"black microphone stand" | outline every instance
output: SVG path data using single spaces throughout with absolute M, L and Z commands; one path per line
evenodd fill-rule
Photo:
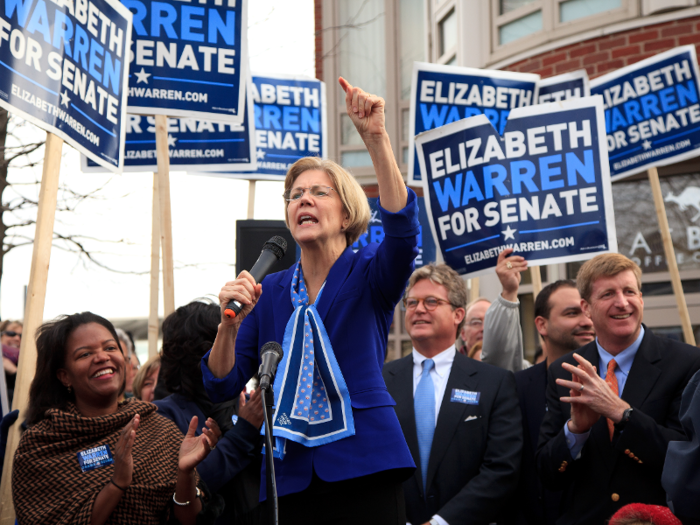
M 273 452 L 272 427 L 272 420 L 274 400 L 273 384 L 268 387 L 263 389 L 264 400 L 263 401 L 263 409 L 265 421 L 266 475 L 267 500 L 269 512 L 268 523 L 272 525 L 278 525 L 279 521 L 278 510 L 278 501 Z

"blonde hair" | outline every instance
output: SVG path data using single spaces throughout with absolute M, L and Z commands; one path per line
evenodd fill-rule
M 137 399 L 141 399 L 141 391 L 145 381 L 155 370 L 160 368 L 161 365 L 160 356 L 156 356 L 149 359 L 138 371 L 132 383 L 133 394 Z
M 475 359 L 475 356 L 478 351 L 482 350 L 483 345 L 483 341 L 478 341 L 468 350 L 467 357 L 472 358 L 470 359 Z
M 460 277 L 458 273 L 449 266 L 445 264 L 439 264 L 431 263 L 414 271 L 409 280 L 404 296 L 404 301 L 412 288 L 421 280 L 427 279 L 435 284 L 444 286 L 447 292 L 448 299 L 451 305 L 453 310 L 460 308 L 464 309 L 467 301 L 467 289 L 465 281 Z M 459 334 L 466 320 L 466 314 L 457 328 L 455 336 L 456 338 Z
M 23 325 L 21 321 L 15 320 L 6 320 L 1 322 L 0 323 L 0 332 L 3 332 L 7 330 L 11 325 L 16 324 L 23 328 Z
M 585 262 L 578 271 L 576 282 L 581 298 L 590 303 L 590 299 L 595 281 L 602 277 L 612 277 L 624 271 L 632 271 L 636 279 L 638 290 L 641 291 L 641 278 L 642 272 L 639 266 L 634 262 L 623 255 L 616 253 L 601 254 Z
M 353 245 L 367 229 L 370 218 L 370 210 L 367 198 L 362 188 L 352 175 L 339 165 L 331 160 L 326 160 L 316 157 L 304 157 L 295 162 L 288 171 L 284 183 L 285 192 L 292 189 L 294 183 L 301 174 L 310 170 L 320 170 L 328 175 L 342 203 L 343 211 L 348 217 L 348 224 L 344 230 L 347 246 Z M 286 202 L 285 221 L 289 229 L 289 219 L 286 211 L 290 203 Z

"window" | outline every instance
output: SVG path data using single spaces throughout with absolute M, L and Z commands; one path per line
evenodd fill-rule
M 386 98 L 386 78 L 385 17 L 384 0 L 340 0 L 339 5 L 340 24 L 339 41 L 339 70 L 341 74 L 352 80 L 353 85 L 361 86 L 367 92 Z
M 438 30 L 439 34 L 439 55 L 442 56 L 457 46 L 457 19 L 454 8 L 440 21 Z
M 622 4 L 621 0 L 568 0 L 561 2 L 559 15 L 560 22 L 568 22 L 597 14 L 617 8 L 620 8 Z
M 500 6 L 499 12 L 502 15 L 507 13 L 518 9 L 532 3 L 536 0 L 499 0 Z
M 543 27 L 542 20 L 542 11 L 540 10 L 506 24 L 499 28 L 499 44 L 503 45 L 513 41 L 535 33 L 541 31 Z
M 490 20 L 492 24 L 491 39 L 491 48 L 486 62 L 493 64 L 516 54 L 552 41 L 641 16 L 640 2 L 636 0 L 491 0 Z
M 423 0 L 399 0 L 398 4 L 399 10 L 399 59 L 401 100 L 408 100 L 410 96 L 413 66 L 413 61 L 425 61 L 425 8 Z

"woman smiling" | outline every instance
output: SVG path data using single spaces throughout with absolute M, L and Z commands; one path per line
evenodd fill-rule
M 31 386 L 27 420 L 29 427 L 23 434 L 15 456 L 12 476 L 13 498 L 18 520 L 21 524 L 72 523 L 90 524 L 115 523 L 159 524 L 173 519 L 185 524 L 194 524 L 203 507 L 194 469 L 216 444 L 220 433 L 214 422 L 209 419 L 201 437 L 194 436 L 198 418 L 192 418 L 187 435 L 183 438 L 182 434 L 172 422 L 157 414 L 155 405 L 135 400 L 118 403 L 125 381 L 125 361 L 113 326 L 105 319 L 89 312 L 59 318 L 39 327 L 37 339 L 37 371 Z

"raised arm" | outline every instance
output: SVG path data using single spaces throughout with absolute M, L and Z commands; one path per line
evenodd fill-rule
M 395 213 L 404 208 L 407 202 L 407 190 L 392 150 L 390 140 L 385 128 L 384 99 L 375 95 L 368 94 L 358 87 L 351 86 L 344 78 L 340 77 L 339 83 L 346 93 L 346 106 L 347 112 L 361 137 L 371 157 L 377 178 L 382 207 L 388 211 Z
M 521 278 L 521 272 L 527 268 L 527 263 L 523 257 L 517 256 L 509 256 L 514 250 L 506 249 L 499 254 L 496 272 L 502 285 L 502 291 L 497 300 L 492 303 L 485 315 L 484 321 L 482 361 L 514 372 L 523 370 L 523 338 L 520 324 L 518 290 Z

